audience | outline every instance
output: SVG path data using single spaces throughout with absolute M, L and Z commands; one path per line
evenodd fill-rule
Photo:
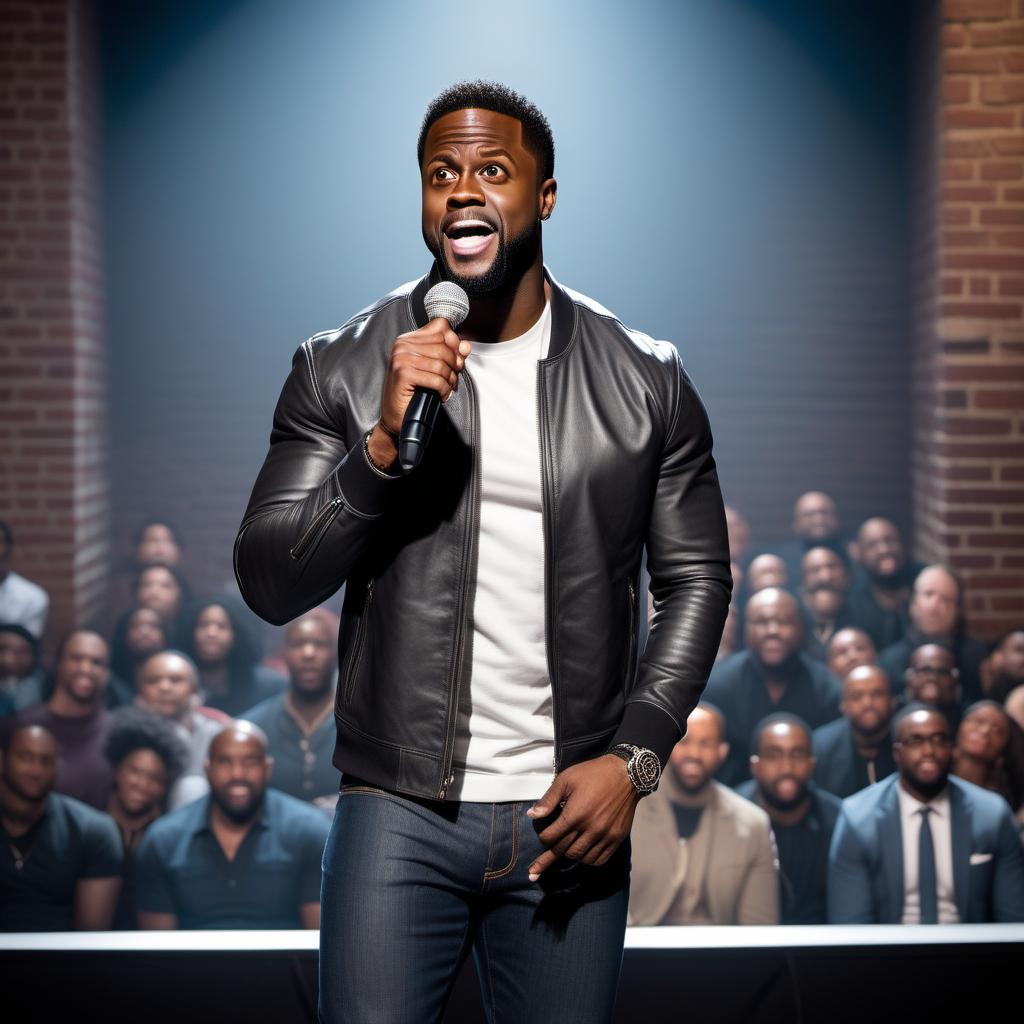
M 775 853 L 767 814 L 712 778 L 728 753 L 725 724 L 719 710 L 702 703 L 690 714 L 685 736 L 675 745 L 657 790 L 638 804 L 632 830 L 632 872 L 629 903 L 629 922 L 635 925 L 777 924 L 779 920 L 779 889 Z
M 800 496 L 794 504 L 791 529 L 794 538 L 774 550 L 785 561 L 789 581 L 800 580 L 802 559 L 808 550 L 814 547 L 825 546 L 841 552 L 844 548 L 836 503 L 829 495 L 819 491 L 809 491 Z
M 179 644 L 185 629 L 184 619 L 187 615 L 190 590 L 183 576 L 173 567 L 163 564 L 153 564 L 139 568 L 132 589 L 132 598 L 134 605 L 150 608 L 160 616 L 165 625 L 170 644 Z
M 30 706 L 17 713 L 18 725 L 40 725 L 55 737 L 59 747 L 59 767 L 55 787 L 56 791 L 81 801 L 99 810 L 106 810 L 112 789 L 113 773 L 103 752 L 110 726 L 110 714 L 104 706 L 105 691 L 109 678 L 109 649 L 103 637 L 90 630 L 75 630 L 65 637 L 58 648 L 53 692 L 48 701 Z
M 982 689 L 986 696 L 997 701 L 1005 701 L 1011 692 L 1024 684 L 1024 628 L 1014 628 L 1004 633 L 992 646 L 992 652 L 982 665 Z
M 0 831 L 4 840 L 0 847 L 0 930 L 11 932 L 43 931 L 104 930 L 111 926 L 121 881 L 121 846 L 114 822 L 106 815 L 70 797 L 53 792 L 58 770 L 58 744 L 52 733 L 37 724 L 16 727 L 0 757 Z
M 155 564 L 178 568 L 181 562 L 182 542 L 178 532 L 165 518 L 147 520 L 139 528 L 136 534 L 134 548 L 134 562 L 136 567 L 140 568 Z
M 849 604 L 853 620 L 870 635 L 876 648 L 881 649 L 899 641 L 904 635 L 909 624 L 908 606 L 914 579 L 924 566 L 909 559 L 900 532 L 890 520 L 880 517 L 865 520 L 857 533 L 855 547 L 862 572 L 854 580 L 849 599 Z
M 839 716 L 839 683 L 824 666 L 802 654 L 803 628 L 796 597 L 783 590 L 769 588 L 752 596 L 747 603 L 745 614 L 746 649 L 715 665 L 706 692 L 707 700 L 722 709 L 727 727 L 727 755 L 717 777 L 728 785 L 735 785 L 749 778 L 750 739 L 757 724 L 771 713 L 785 711 L 799 716 L 813 728 Z
M 812 741 L 816 760 L 815 781 L 820 788 L 838 797 L 846 797 L 880 781 L 896 770 L 891 751 L 890 725 L 894 708 L 890 684 L 884 672 L 875 665 L 863 665 L 852 669 L 843 680 L 840 708 L 843 717 L 813 730 Z
M 753 558 L 747 568 L 746 579 L 746 592 L 748 596 L 768 588 L 786 588 L 789 582 L 789 578 L 785 561 L 780 556 L 769 553 L 765 553 Z
M 14 538 L 10 525 L 0 520 L 0 622 L 23 625 L 36 639 L 41 639 L 44 633 L 49 607 L 49 596 L 43 588 L 19 575 L 11 567 L 14 548 Z
M 39 639 L 22 625 L 17 623 L 0 623 L 0 714 L 11 714 L 44 699 L 45 675 L 39 663 Z M 2 710 L 5 703 L 7 710 Z
M 750 549 L 751 543 L 751 532 L 749 524 L 745 517 L 734 507 L 726 505 L 725 510 L 727 529 L 730 547 L 731 561 L 742 564 Z
M 949 723 L 951 731 L 955 733 L 960 721 L 962 709 L 959 672 L 956 666 L 953 653 L 949 648 L 937 643 L 925 643 L 913 650 L 904 677 L 905 681 L 903 703 L 918 702 L 939 710 Z
M 190 620 L 184 648 L 199 667 L 199 691 L 203 703 L 233 716 L 239 715 L 256 704 L 281 693 L 287 687 L 287 680 L 281 674 L 259 664 L 260 658 L 256 639 L 239 610 L 228 599 L 217 598 L 198 605 Z
M 871 639 L 865 631 L 855 627 L 847 627 L 837 631 L 829 641 L 826 651 L 826 666 L 837 679 L 844 679 L 853 668 L 877 663 L 877 651 Z
M 115 627 L 111 643 L 111 664 L 112 672 L 131 686 L 133 693 L 137 687 L 137 672 L 142 663 L 152 655 L 172 646 L 167 625 L 154 609 L 137 605 L 122 616 Z
M 997 702 L 984 700 L 974 704 L 966 710 L 957 733 L 953 756 L 953 773 L 959 777 L 1004 796 L 1016 818 L 1021 822 L 1024 811 L 1024 732 Z
M 337 674 L 337 646 L 338 624 L 335 617 L 321 610 L 313 610 L 292 621 L 286 629 L 284 655 L 289 674 L 288 691 L 260 703 L 241 716 L 262 729 L 268 740 L 269 751 L 274 761 L 274 787 L 291 796 L 308 801 L 338 793 L 340 774 L 332 760 L 336 738 L 336 731 L 333 712 Z
M 752 742 L 751 772 L 753 779 L 737 787 L 737 792 L 764 809 L 769 815 L 778 851 L 781 924 L 825 924 L 828 859 L 829 848 L 841 801 L 836 797 L 815 787 L 811 780 L 815 767 L 810 729 L 799 717 L 782 713 L 770 716 L 757 726 Z
M 948 723 L 939 711 L 919 704 L 910 704 L 893 719 L 894 751 L 898 774 L 844 800 L 833 836 L 829 867 L 828 904 L 829 922 L 842 924 L 899 923 L 903 924 L 1009 922 L 1024 922 L 1024 854 L 1015 822 L 1005 799 L 951 775 L 952 745 Z
M 114 929 L 132 929 L 136 928 L 134 861 L 136 850 L 146 829 L 167 810 L 168 796 L 173 785 L 186 768 L 189 754 L 171 722 L 143 709 L 128 707 L 115 712 L 104 751 L 114 771 L 114 788 L 106 810 L 119 828 L 124 856 L 122 875 L 123 883 L 113 922 Z
M 304 803 L 267 787 L 273 766 L 262 731 L 248 722 L 235 722 L 221 730 L 211 744 L 206 770 L 210 794 L 168 814 L 149 827 L 137 854 L 138 906 L 140 927 L 150 929 L 203 928 L 319 928 L 321 859 L 330 824 L 323 814 Z
M 1024 730 L 1024 684 L 1017 687 L 1009 693 L 1005 701 L 1004 706 L 1009 716 Z
M 833 549 L 826 547 L 812 547 L 804 556 L 801 563 L 801 575 L 800 596 L 805 623 L 804 652 L 819 661 L 825 661 L 828 643 L 837 630 L 854 624 L 845 600 L 850 580 L 846 560 Z

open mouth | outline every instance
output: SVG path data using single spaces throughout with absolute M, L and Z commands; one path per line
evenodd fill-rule
M 492 227 L 484 221 L 476 220 L 464 220 L 455 223 L 446 228 L 444 233 L 453 254 L 460 257 L 468 257 L 480 254 L 487 248 L 496 233 Z

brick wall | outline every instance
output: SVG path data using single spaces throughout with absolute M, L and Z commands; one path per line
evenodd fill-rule
M 938 281 L 934 302 L 919 298 L 916 370 L 915 505 L 918 543 L 922 557 L 946 560 L 964 574 L 968 588 L 968 611 L 973 631 L 986 637 L 1024 620 L 1024 227 L 1024 0 L 945 0 L 942 13 L 939 231 L 931 238 Z
M 91 4 L 74 0 L 1 0 L 0 5 L 0 516 L 11 524 L 17 541 L 13 568 L 44 586 L 52 596 L 48 648 L 61 632 L 93 615 L 105 599 L 109 532 L 106 401 L 101 251 L 98 230 L 98 89 L 95 28 Z

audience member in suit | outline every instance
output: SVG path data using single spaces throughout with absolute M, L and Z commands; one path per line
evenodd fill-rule
M 48 701 L 25 708 L 17 716 L 18 725 L 40 725 L 56 738 L 60 749 L 59 768 L 54 790 L 105 812 L 113 784 L 113 772 L 103 752 L 110 726 L 110 713 L 105 706 L 105 692 L 110 678 L 108 645 L 103 637 L 90 630 L 74 630 L 63 639 L 58 648 L 54 677 L 54 690 Z
M 958 730 L 953 755 L 953 773 L 959 777 L 999 794 L 1005 798 L 1018 821 L 1024 820 L 1024 730 L 1008 715 L 1003 707 L 994 701 L 984 700 L 972 705 L 965 711 Z
M 798 604 L 793 594 L 771 587 L 752 596 L 745 607 L 746 649 L 714 666 L 705 696 L 724 713 L 727 729 L 728 754 L 717 778 L 728 785 L 735 785 L 749 778 L 750 738 L 756 725 L 771 713 L 785 711 L 799 716 L 814 728 L 839 716 L 840 684 L 824 666 L 801 653 L 803 630 Z
M 689 716 L 685 735 L 673 749 L 657 790 L 639 803 L 632 828 L 632 872 L 628 920 L 636 925 L 778 924 L 779 898 L 776 858 L 767 813 L 715 781 L 713 775 L 726 756 L 725 724 L 718 709 L 700 703 Z
M 829 922 L 843 924 L 874 923 L 968 923 L 1024 921 L 1024 853 L 1013 816 L 1004 798 L 951 775 L 952 743 L 948 723 L 938 710 L 912 703 L 894 718 L 894 755 L 899 773 L 843 801 L 830 852 L 828 900 Z
M 792 523 L 793 539 L 773 550 L 785 561 L 789 580 L 795 582 L 801 578 L 801 565 L 804 554 L 813 547 L 824 546 L 845 553 L 845 541 L 840 532 L 839 518 L 836 503 L 829 495 L 818 491 L 809 491 L 800 496 L 794 504 Z
M 982 691 L 991 699 L 1003 703 L 1011 692 L 1024 684 L 1024 629 L 1018 627 L 1008 631 L 998 638 L 992 646 L 990 656 L 982 663 Z
M 888 519 L 876 517 L 865 521 L 858 530 L 855 547 L 861 572 L 855 575 L 848 602 L 854 621 L 870 635 L 876 647 L 880 650 L 902 639 L 909 624 L 909 603 L 913 581 L 924 565 L 910 559 L 898 528 Z
M 58 771 L 58 745 L 53 735 L 41 726 L 29 725 L 15 728 L 0 759 L 0 930 L 12 932 L 35 931 L 105 930 L 110 927 L 121 882 L 121 848 L 115 825 L 107 815 L 75 799 L 53 791 Z
M 826 666 L 837 679 L 843 680 L 854 667 L 877 664 L 877 651 L 871 639 L 865 631 L 855 627 L 847 627 L 836 632 L 830 639 L 826 653 Z
M 39 640 L 25 627 L 16 623 L 0 623 L 0 703 L 6 702 L 9 714 L 43 700 L 45 692 L 45 674 L 40 664 L 39 653 Z
M 818 788 L 810 781 L 815 767 L 810 730 L 802 720 L 793 715 L 775 714 L 764 720 L 755 731 L 751 761 L 752 779 L 738 787 L 737 792 L 764 809 L 770 817 L 778 853 L 781 917 L 781 924 L 825 924 L 828 856 L 832 833 L 841 802 L 838 798 Z
M 845 600 L 851 580 L 845 557 L 831 548 L 818 546 L 808 550 L 801 563 L 801 582 L 799 592 L 805 624 L 804 652 L 819 661 L 825 662 L 827 645 L 837 630 L 855 624 Z
M 885 670 L 897 694 L 902 690 L 905 673 L 913 650 L 925 643 L 942 643 L 953 651 L 959 672 L 963 698 L 968 703 L 981 698 L 980 666 L 987 653 L 985 647 L 978 641 L 966 635 L 962 607 L 963 589 L 954 573 L 942 565 L 931 565 L 922 570 L 915 579 L 909 609 L 910 622 L 903 638 L 879 652 L 879 663 Z
M 890 684 L 884 672 L 878 666 L 864 665 L 852 669 L 842 684 L 841 718 L 814 730 L 812 741 L 816 760 L 815 781 L 820 788 L 841 798 L 849 796 L 883 779 L 895 771 L 891 742 L 890 725 L 894 709 Z
M 904 674 L 904 693 L 899 704 L 918 702 L 937 709 L 944 715 L 949 723 L 951 732 L 955 734 L 961 719 L 963 705 L 961 700 L 960 675 L 955 663 L 953 651 L 939 643 L 925 643 L 911 652 L 909 664 Z

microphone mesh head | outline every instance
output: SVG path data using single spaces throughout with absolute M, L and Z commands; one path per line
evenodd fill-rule
M 449 281 L 442 281 L 429 289 L 424 299 L 425 309 L 429 320 L 441 317 L 447 319 L 453 330 L 457 329 L 469 314 L 469 300 L 466 292 L 459 285 Z

